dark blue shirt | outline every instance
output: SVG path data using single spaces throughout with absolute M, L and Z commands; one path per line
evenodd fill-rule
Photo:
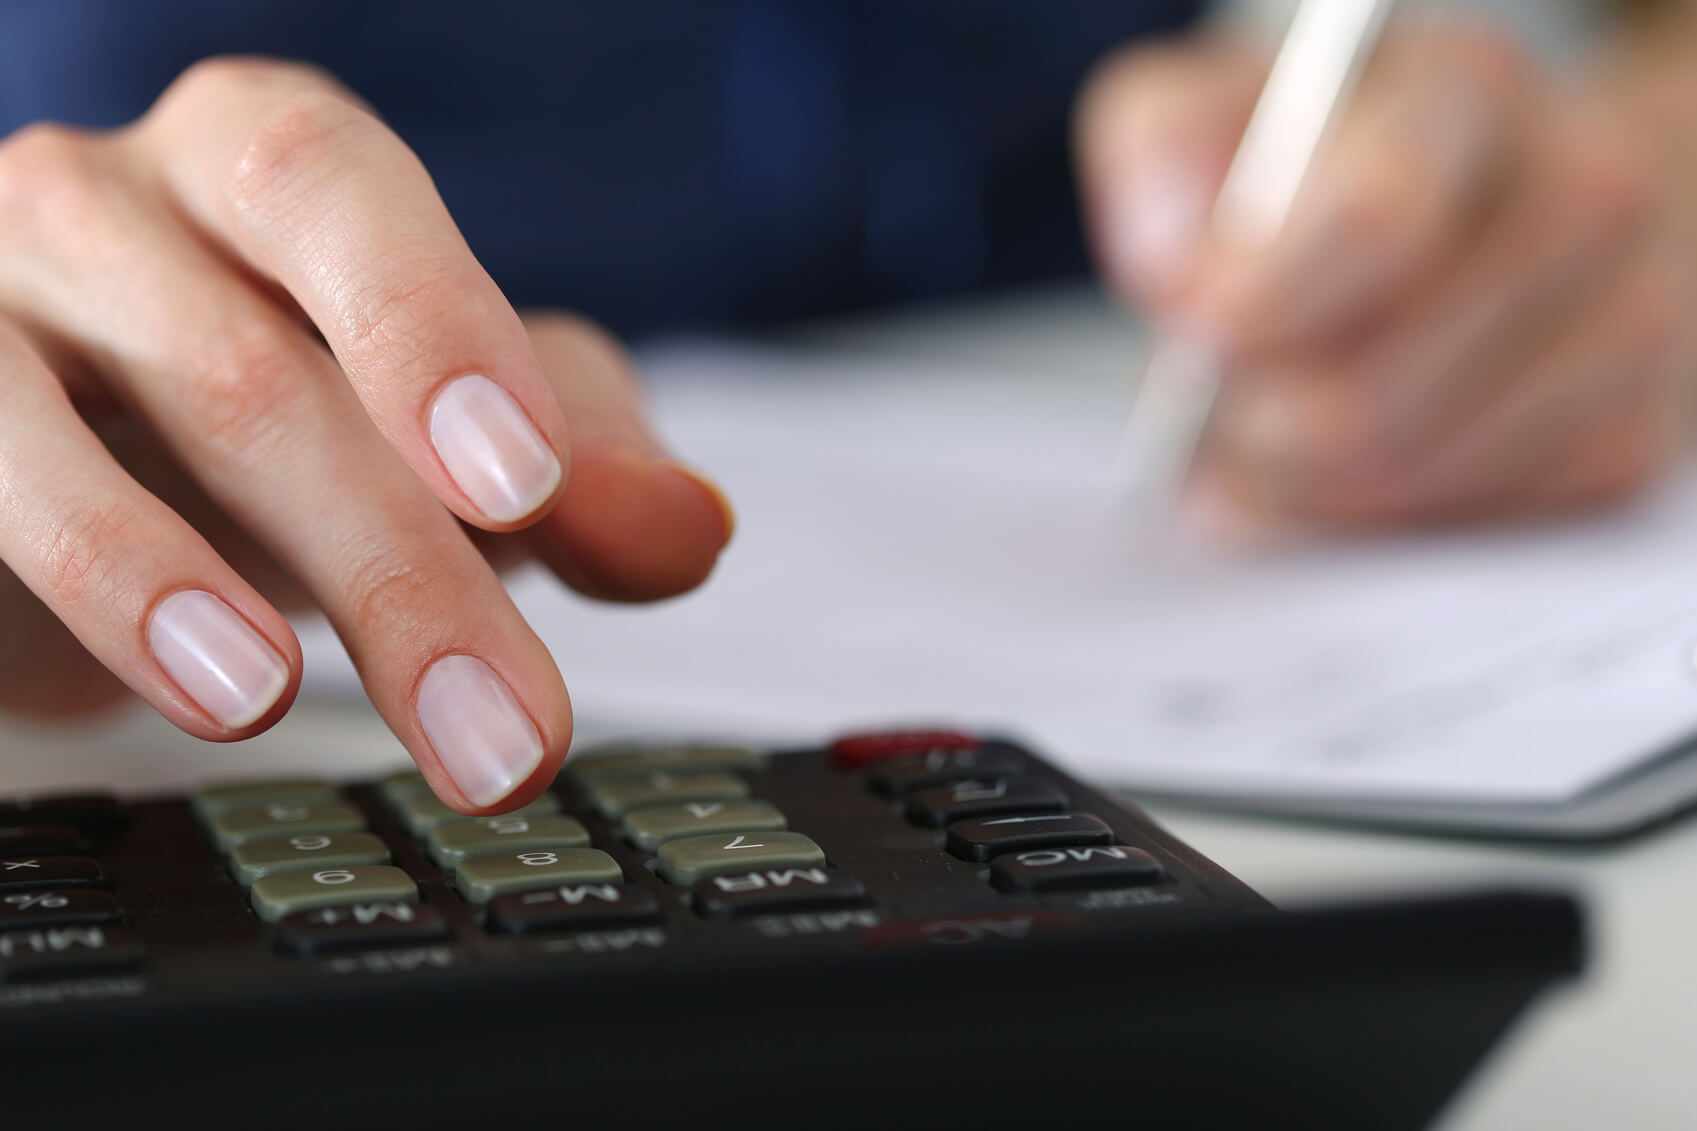
M 1067 152 L 1067 116 L 1084 73 L 1107 50 L 1136 36 L 1183 25 L 1199 0 L 617 0 L 603 3 L 404 0 L 0 0 L 0 133 L 37 118 L 108 127 L 135 118 L 192 61 L 221 53 L 261 53 L 318 62 L 367 99 L 422 157 L 476 254 L 516 303 L 575 307 L 626 333 L 751 324 L 1051 278 L 1083 270 L 1084 260 Z

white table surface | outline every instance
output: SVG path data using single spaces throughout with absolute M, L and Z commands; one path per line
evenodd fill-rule
M 1669 1131 L 1697 1127 L 1697 867 L 1697 822 L 1686 822 L 1615 847 L 1549 848 L 1408 837 L 1160 808 L 1154 814 L 1180 836 L 1280 905 L 1293 906 L 1348 894 L 1439 890 L 1506 879 L 1581 892 L 1591 913 L 1592 965 L 1582 985 L 1543 1002 L 1465 1091 L 1441 1125 L 1444 1131 L 1497 1129 Z M 220 747 L 186 738 L 143 709 L 66 729 L 0 719 L 0 793 L 100 782 L 128 792 L 174 787 L 205 778 L 294 769 L 355 775 L 396 764 L 405 755 L 370 711 L 303 703 L 271 733 L 239 746 Z M 1041 373 L 1044 380 L 1100 379 L 1126 371 L 1137 348 L 1137 330 L 1089 294 L 1064 291 L 807 329 L 787 340 L 873 358 L 931 358 L 995 371 Z

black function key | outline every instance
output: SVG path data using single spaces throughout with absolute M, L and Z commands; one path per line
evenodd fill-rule
M 48 890 L 17 892 L 0 896 L 0 931 L 26 927 L 103 924 L 120 921 L 122 913 L 115 899 L 105 892 L 89 890 Z
M 533 891 L 500 895 L 489 901 L 488 930 L 514 934 L 574 930 L 651 922 L 659 918 L 659 909 L 652 895 L 640 886 L 623 883 L 580 883 Z
M 991 881 L 998 889 L 1011 892 L 1039 892 L 1139 886 L 1160 883 L 1166 874 L 1156 859 L 1145 851 L 1121 845 L 1098 845 L 1094 846 L 1035 849 L 999 855 L 991 863 Z
M 946 847 L 951 854 L 969 861 L 982 862 L 1007 852 L 1031 849 L 1112 844 L 1115 837 L 1112 829 L 1097 816 L 1079 813 L 1056 813 L 970 819 L 953 824 L 947 830 Z
M 101 926 L 64 926 L 0 932 L 0 981 L 93 973 L 130 968 L 140 963 L 144 952 L 139 938 L 129 931 Z
M 771 869 L 710 877 L 697 883 L 692 890 L 696 907 L 703 915 L 728 916 L 784 911 L 807 911 L 857 905 L 865 901 L 866 895 L 861 885 L 852 875 L 833 867 Z
M 907 805 L 907 818 L 919 825 L 939 828 L 959 820 L 996 814 L 1058 811 L 1067 808 L 1068 798 L 1047 782 L 1031 777 L 971 778 L 914 793 Z
M 0 827 L 0 857 L 34 854 L 68 855 L 86 853 L 90 846 L 84 834 L 76 826 L 61 824 L 28 824 L 24 825 Z
M 0 892 L 8 893 L 22 890 L 71 887 L 104 886 L 106 880 L 97 862 L 92 858 L 80 856 L 38 856 L 0 859 Z
M 123 819 L 123 811 L 114 796 L 103 793 L 79 793 L 14 799 L 8 802 L 0 802 L 0 826 L 14 826 L 34 824 L 69 824 L 85 830 L 100 830 L 117 823 Z
M 912 756 L 894 759 L 875 765 L 866 775 L 869 786 L 877 792 L 889 797 L 904 797 L 916 791 L 968 779 L 999 781 L 1026 769 L 1026 761 L 1012 751 L 992 748 L 947 749 L 943 748 Z
M 400 901 L 374 901 L 318 908 L 284 915 L 276 924 L 276 939 L 281 948 L 302 954 L 315 954 L 329 951 L 430 941 L 449 935 L 447 923 L 439 911 L 429 905 Z

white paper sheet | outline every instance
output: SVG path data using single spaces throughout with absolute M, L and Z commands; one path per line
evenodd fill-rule
M 557 656 L 581 714 L 643 730 L 814 739 L 839 728 L 891 721 L 937 720 L 1025 735 L 1083 774 L 1111 784 L 1221 793 L 1505 803 L 1560 803 L 1697 730 L 1697 476 L 1637 505 L 1582 524 L 1318 545 L 1247 557 L 1136 530 L 1118 509 L 1110 477 L 1127 397 L 1118 385 L 908 368 L 868 369 L 801 355 L 697 346 L 647 358 L 656 413 L 676 448 L 722 479 L 742 520 L 733 547 L 704 591 L 648 610 L 593 606 L 537 574 L 519 576 L 513 590 Z M 310 687 L 348 693 L 353 676 L 325 630 L 306 627 Z

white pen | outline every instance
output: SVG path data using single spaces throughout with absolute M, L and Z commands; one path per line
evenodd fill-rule
M 1376 43 L 1393 0 L 1301 0 L 1215 203 L 1211 221 L 1216 239 L 1227 247 L 1249 249 L 1267 245 L 1278 235 L 1314 159 Z M 1161 341 L 1153 351 L 1133 406 L 1121 459 L 1137 505 L 1151 509 L 1169 505 L 1182 487 L 1215 403 L 1223 376 L 1220 363 L 1206 345 L 1174 337 Z

